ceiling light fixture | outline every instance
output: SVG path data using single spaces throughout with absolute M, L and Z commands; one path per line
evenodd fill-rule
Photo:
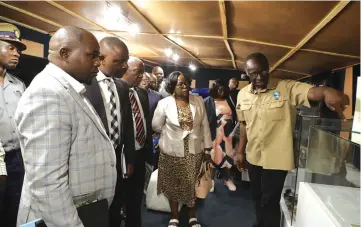
M 195 71 L 196 70 L 196 66 L 192 63 L 191 64 L 190 62 L 189 67 L 192 71 Z
M 134 36 L 139 33 L 140 30 L 138 25 L 136 24 L 130 24 L 128 30 L 128 31 L 130 34 L 130 35 Z
M 146 8 L 147 4 L 148 6 L 149 0 L 131 0 L 133 1 L 142 8 Z
M 170 57 L 173 53 L 172 49 L 168 48 L 166 48 L 164 52 L 167 57 Z
M 173 54 L 172 58 L 175 62 L 178 61 L 179 57 L 179 55 L 175 53 L 176 54 Z
M 128 18 L 124 15 L 122 10 L 121 8 L 106 1 L 106 7 L 104 13 L 104 19 L 108 28 L 111 29 L 121 30 L 126 31 L 131 35 L 135 35 L 139 33 L 140 29 L 138 25 L 134 23 Z

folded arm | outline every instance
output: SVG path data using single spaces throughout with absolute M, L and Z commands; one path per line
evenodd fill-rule
M 64 97 L 51 91 L 44 91 L 44 89 L 32 93 L 22 98 L 15 115 L 20 141 L 22 145 L 22 150 L 27 182 L 29 189 L 29 193 L 32 198 L 31 206 L 41 217 L 48 226 L 66 227 L 70 226 L 79 227 L 83 226 L 73 202 L 72 194 L 69 187 L 68 177 L 69 169 L 68 162 L 70 154 L 72 135 L 71 117 Z

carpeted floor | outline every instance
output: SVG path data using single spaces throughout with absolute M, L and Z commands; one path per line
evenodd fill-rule
M 215 192 L 209 194 L 206 200 L 197 202 L 198 211 L 197 212 L 198 219 L 201 223 L 203 227 L 251 227 L 255 219 L 251 197 L 250 189 L 246 187 L 247 185 L 236 183 L 237 187 L 237 192 L 229 192 L 227 188 L 223 185 L 223 181 L 216 180 Z M 144 204 L 142 216 L 143 227 L 167 227 L 170 218 L 169 213 L 165 213 L 148 210 Z M 180 227 L 188 227 L 188 219 L 186 209 L 182 209 L 180 221 L 181 223 Z

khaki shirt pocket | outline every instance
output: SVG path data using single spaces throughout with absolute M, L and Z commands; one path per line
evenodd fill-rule
M 251 123 L 252 121 L 252 104 L 248 103 L 243 103 L 240 108 L 240 110 L 243 114 L 244 118 L 246 122 L 247 123 Z
M 285 105 L 286 105 L 284 100 L 278 100 L 280 101 L 275 101 L 270 103 L 267 112 L 267 118 L 273 121 L 279 121 L 284 119 L 284 111 Z

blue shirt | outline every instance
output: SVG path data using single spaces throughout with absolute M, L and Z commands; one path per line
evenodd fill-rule
M 0 85 L 0 138 L 5 152 L 16 150 L 20 148 L 19 140 L 16 131 L 16 125 L 14 119 L 15 112 L 20 98 L 26 88 L 24 83 L 20 80 L 14 76 L 6 72 L 5 71 L 4 85 Z

